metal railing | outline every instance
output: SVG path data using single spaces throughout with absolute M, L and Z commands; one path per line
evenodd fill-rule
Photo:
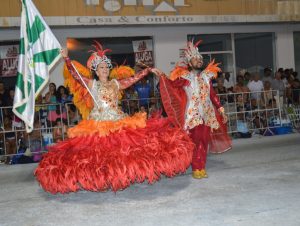
M 0 146 L 0 160 L 6 157 L 19 156 L 23 156 L 27 148 L 29 148 L 29 153 L 38 160 L 41 153 L 46 151 L 46 146 L 66 138 L 67 129 L 76 125 L 81 119 L 80 115 L 75 107 L 71 102 L 66 104 L 48 104 L 36 105 L 35 122 L 33 133 L 27 134 L 25 130 L 24 125 L 15 118 L 11 126 L 5 125 L 5 120 L 4 113 L 11 111 L 12 107 L 4 107 L 0 108 L 1 131 L 0 132 L 1 139 Z M 279 91 L 272 90 L 270 91 L 235 93 L 218 94 L 221 102 L 225 109 L 228 119 L 228 133 L 234 135 L 241 132 L 256 133 L 264 135 L 268 133 L 272 134 L 274 128 L 281 127 L 283 120 L 290 117 L 286 111 L 280 100 Z M 162 108 L 161 98 L 155 98 L 133 99 L 124 99 L 120 102 L 120 106 L 125 113 L 131 115 L 138 111 L 144 111 L 151 115 L 154 111 Z M 293 119 L 296 124 L 299 120 L 299 115 Z

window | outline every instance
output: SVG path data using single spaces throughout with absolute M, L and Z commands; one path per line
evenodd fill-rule
M 235 51 L 236 67 L 238 73 L 241 69 L 245 69 L 251 73 L 254 72 L 259 72 L 262 76 L 264 68 L 269 67 L 275 69 L 274 44 L 275 40 L 274 33 L 246 33 L 242 34 L 234 34 Z

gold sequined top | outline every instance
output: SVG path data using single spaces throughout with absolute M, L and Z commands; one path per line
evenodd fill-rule
M 97 102 L 97 105 L 95 102 L 94 107 L 90 113 L 89 118 L 94 120 L 101 121 L 113 120 L 114 121 L 119 120 L 125 117 L 126 115 L 120 108 L 118 105 L 119 83 L 116 79 L 114 79 L 106 82 L 102 82 L 94 80 L 93 83 L 91 91 L 95 98 Z

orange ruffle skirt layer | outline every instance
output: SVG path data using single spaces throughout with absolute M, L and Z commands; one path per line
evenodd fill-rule
M 122 126 L 115 130 L 110 130 L 109 135 L 104 131 L 105 137 L 100 130 L 89 134 L 83 131 L 82 135 L 78 132 L 74 137 L 49 147 L 49 152 L 44 155 L 42 160 L 35 171 L 35 176 L 44 190 L 53 194 L 58 193 L 62 193 L 75 192 L 82 189 L 92 191 L 105 191 L 110 189 L 114 191 L 124 189 L 134 183 L 140 183 L 146 181 L 153 183 L 158 180 L 162 174 L 171 177 L 179 173 L 183 173 L 190 166 L 194 145 L 186 133 L 179 128 L 172 126 L 168 119 L 162 118 L 153 118 L 148 120 L 145 126 Z

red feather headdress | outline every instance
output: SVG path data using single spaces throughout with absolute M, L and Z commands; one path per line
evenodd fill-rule
M 107 63 L 108 67 L 111 68 L 112 68 L 112 64 L 110 59 L 108 57 L 107 59 L 106 53 L 111 52 L 113 51 L 110 49 L 103 49 L 103 47 L 99 42 L 94 40 L 95 44 L 93 45 L 92 45 L 96 50 L 92 50 L 88 51 L 93 53 L 92 54 L 89 58 L 87 62 L 87 67 L 91 70 L 97 70 L 97 66 L 100 65 L 98 64 L 103 62 Z

